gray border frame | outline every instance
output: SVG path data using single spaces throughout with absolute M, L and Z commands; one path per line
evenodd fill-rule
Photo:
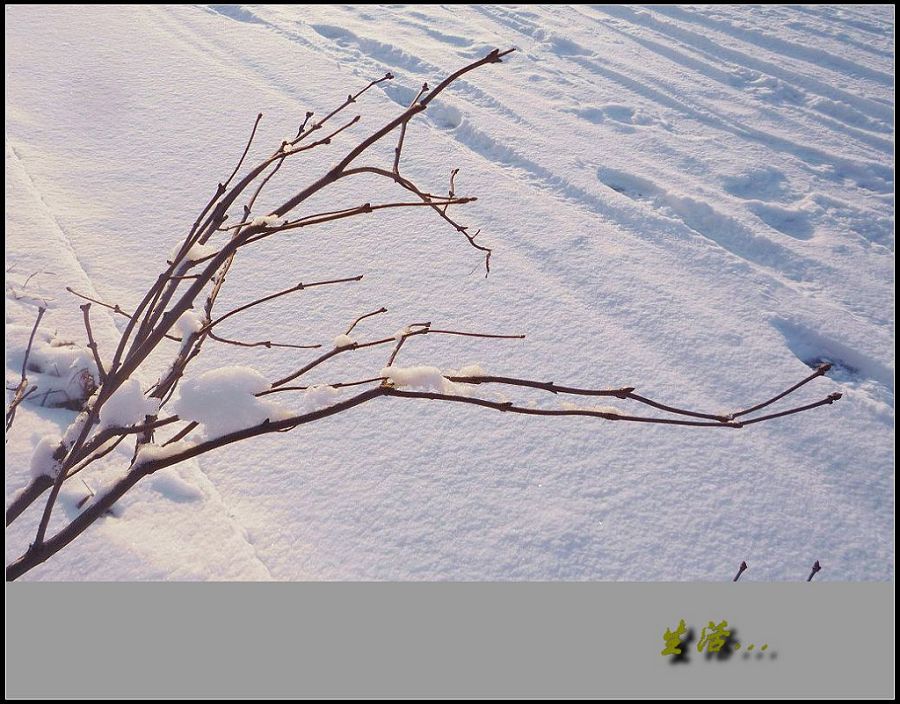
M 712 697 L 893 698 L 894 583 L 747 583 L 508 583 L 53 584 L 29 583 L 6 585 L 6 693 L 9 698 L 166 697 L 271 698 L 288 697 L 519 697 L 623 697 L 708 698 Z M 766 654 L 737 652 L 728 660 L 708 659 L 691 642 L 689 661 L 678 665 L 662 654 L 664 630 L 676 627 L 681 618 L 699 634 L 709 620 L 727 620 L 742 643 L 769 644 Z

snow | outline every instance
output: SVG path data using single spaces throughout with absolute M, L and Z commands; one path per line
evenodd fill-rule
M 403 367 L 391 366 L 383 368 L 380 373 L 380 377 L 388 379 L 395 387 L 405 387 L 415 390 L 431 391 L 445 394 L 454 395 L 461 393 L 463 385 L 449 381 L 437 367 L 421 365 L 412 367 Z
M 445 376 L 454 377 L 482 377 L 487 375 L 483 368 L 478 364 L 472 364 L 461 367 L 457 370 L 450 370 L 445 372 Z
M 191 336 L 201 331 L 206 323 L 206 319 L 193 310 L 187 310 L 179 317 L 174 326 L 185 342 Z
M 151 482 L 152 488 L 171 501 L 180 502 L 194 502 L 201 501 L 207 496 L 200 488 L 179 476 L 178 471 L 175 467 L 169 467 L 154 473 Z
M 220 313 L 302 282 L 365 274 L 357 287 L 330 286 L 272 300 L 228 320 L 222 335 L 247 340 L 326 342 L 360 315 L 384 305 L 390 313 L 360 322 L 359 341 L 380 339 L 421 320 L 442 328 L 528 335 L 517 341 L 426 335 L 408 338 L 394 364 L 397 370 L 432 368 L 415 378 L 442 389 L 437 372 L 477 359 L 492 373 L 595 388 L 634 385 L 644 396 L 705 411 L 735 410 L 783 390 L 827 359 L 834 370 L 795 394 L 798 405 L 842 392 L 835 405 L 735 431 L 651 427 L 586 418 L 536 418 L 441 402 L 380 398 L 319 422 L 223 448 L 176 467 L 200 493 L 144 479 L 120 501 L 121 518 L 102 521 L 30 574 L 28 579 L 730 580 L 742 559 L 754 566 L 744 579 L 800 581 L 820 559 L 823 580 L 891 580 L 894 572 L 894 13 L 888 6 L 504 6 L 283 6 L 7 7 L 6 146 L 7 386 L 16 384 L 37 305 L 48 304 L 28 379 L 54 394 L 22 404 L 7 442 L 7 500 L 29 482 L 32 455 L 44 436 L 62 437 L 78 412 L 51 402 L 86 397 L 84 373 L 95 373 L 77 300 L 64 287 L 133 311 L 220 181 L 232 172 L 258 112 L 265 114 L 244 167 L 272 154 L 308 110 L 327 115 L 348 93 L 391 70 L 396 77 L 359 98 L 360 125 L 284 164 L 256 206 L 267 213 L 336 163 L 343 151 L 406 107 L 424 81 L 430 84 L 499 45 L 519 50 L 460 79 L 409 125 L 401 172 L 432 193 L 446 193 L 450 169 L 459 168 L 455 191 L 480 200 L 449 210 L 494 250 L 488 279 L 478 252 L 427 208 L 393 209 L 275 235 L 239 251 L 215 309 Z M 261 397 L 220 387 L 224 401 L 199 403 L 202 435 L 219 433 L 233 403 L 242 422 L 267 417 L 272 399 L 298 413 L 359 392 L 326 384 L 377 377 L 391 344 L 335 356 L 295 382 L 314 389 Z M 251 366 L 267 384 L 304 366 L 317 351 L 233 347 L 208 342 L 181 384 L 223 368 Z M 399 198 L 395 184 L 363 176 L 345 179 L 291 217 Z M 485 385 L 461 385 L 473 396 L 559 409 L 562 395 Z M 90 312 L 102 359 L 109 361 L 125 319 L 96 304 Z M 122 442 L 86 480 L 101 487 L 128 469 L 134 444 Z M 25 515 L 7 529 L 7 562 L 34 538 L 32 519 Z M 136 376 L 147 389 L 179 348 L 167 340 Z M 360 163 L 391 167 L 395 140 L 384 139 Z M 77 514 L 68 504 L 54 512 L 53 529 Z M 617 399 L 622 413 L 655 412 Z M 228 213 L 232 223 L 244 220 L 241 200 Z
M 272 227 L 282 224 L 283 219 L 276 215 L 269 215 L 267 216 L 260 216 L 253 218 L 250 224 L 254 227 Z
M 98 376 L 96 364 L 89 349 L 73 339 L 57 335 L 42 327 L 36 332 L 29 356 L 27 374 L 29 385 L 38 387 L 33 397 L 41 399 L 44 405 L 59 407 L 84 403 L 92 392 Z M 26 325 L 8 325 L 7 330 L 7 365 L 13 369 L 17 378 L 21 372 L 21 368 L 34 320 Z M 14 386 L 18 380 L 13 381 L 10 374 L 8 385 Z
M 353 346 L 355 342 L 352 337 L 346 334 L 342 334 L 335 337 L 334 342 L 334 346 L 339 349 L 341 348 Z
M 304 413 L 310 413 L 332 405 L 340 399 L 341 393 L 336 389 L 327 385 L 314 385 L 304 391 L 301 398 L 299 412 Z
M 458 370 L 452 370 L 442 371 L 436 367 L 424 365 L 409 367 L 391 366 L 383 368 L 380 373 L 381 377 L 387 379 L 396 387 L 405 387 L 416 390 L 432 391 L 450 395 L 471 395 L 473 386 L 467 384 L 452 382 L 446 377 L 469 377 L 486 376 L 481 366 L 477 364 L 463 366 Z
M 54 454 L 62 440 L 59 436 L 49 435 L 44 435 L 38 442 L 34 449 L 30 463 L 30 472 L 32 479 L 44 475 L 55 478 L 59 470 L 59 461 L 54 458 Z
M 67 447 L 71 447 L 77 440 L 89 418 L 88 411 L 82 411 L 68 427 L 65 433 L 62 437 L 62 441 Z M 96 394 L 89 399 L 89 406 L 93 408 L 93 404 L 96 399 Z
M 164 459 L 172 456 L 196 446 L 194 442 L 189 440 L 181 440 L 176 442 L 165 445 L 150 443 L 142 444 L 138 449 L 133 465 L 132 469 L 137 468 L 147 463 Z
M 182 261 L 185 262 L 193 262 L 213 256 L 219 251 L 218 247 L 211 245 L 195 242 L 189 249 Z M 184 243 L 180 243 L 171 250 L 169 257 L 170 261 L 176 259 Z
M 146 416 L 156 414 L 159 408 L 157 399 L 147 398 L 142 390 L 139 380 L 133 378 L 125 381 L 100 408 L 100 428 L 124 427 L 141 423 Z
M 199 422 L 202 426 L 208 440 L 259 424 L 266 420 L 275 420 L 289 416 L 287 411 L 272 402 L 254 395 L 269 388 L 269 384 L 260 372 L 248 367 L 227 366 L 205 372 L 196 377 L 183 379 L 179 387 L 180 395 L 173 406 L 173 411 L 183 419 Z

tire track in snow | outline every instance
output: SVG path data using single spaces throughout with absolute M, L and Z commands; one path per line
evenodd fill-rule
M 857 20 L 849 16 L 853 14 L 850 6 L 845 5 L 839 8 L 834 8 L 821 5 L 793 5 L 792 10 L 802 13 L 819 20 L 824 20 L 828 22 L 836 22 L 841 25 L 857 29 L 866 34 L 885 40 L 889 43 L 893 37 L 893 30 L 889 36 L 885 34 L 883 26 L 873 25 L 856 14 Z M 868 44 L 859 44 L 863 48 L 889 58 L 893 61 L 893 51 L 882 51 Z M 840 15 L 835 17 L 835 12 Z M 816 10 L 822 10 L 821 14 Z
M 630 21 L 649 26 L 657 31 L 692 42 L 698 50 L 702 48 L 714 57 L 731 61 L 747 68 L 754 69 L 794 86 L 832 100 L 847 103 L 868 116 L 889 124 L 893 121 L 893 111 L 892 107 L 867 97 L 855 94 L 827 83 L 814 76 L 802 74 L 762 58 L 757 58 L 742 50 L 724 46 L 706 34 L 701 34 L 676 23 L 680 20 L 690 25 L 697 21 L 697 17 L 692 13 L 670 6 L 653 6 L 652 11 L 677 21 L 661 22 L 646 11 L 648 16 L 642 20 L 631 11 L 621 12 L 624 8 L 603 8 L 608 14 L 619 13 L 619 16 L 632 16 Z
M 528 183 L 545 195 L 550 194 L 624 226 L 627 234 L 641 238 L 646 245 L 659 248 L 658 236 L 663 233 L 687 241 L 699 236 L 728 255 L 755 268 L 763 277 L 802 296 L 833 307 L 810 282 L 831 276 L 830 268 L 798 254 L 769 238 L 758 234 L 736 219 L 722 213 L 706 202 L 655 187 L 651 197 L 643 198 L 624 193 L 659 223 L 655 236 L 644 235 L 645 222 L 636 222 L 634 210 L 624 209 L 616 203 L 527 158 L 519 151 L 490 137 L 459 117 L 451 115 L 451 122 L 443 132 L 471 151 L 505 172 L 516 183 Z M 804 213 L 782 208 L 776 211 L 768 203 L 751 203 L 751 210 L 768 226 L 794 239 L 803 239 L 809 235 Z M 331 25 L 317 24 L 312 29 L 323 38 L 343 40 L 327 44 L 328 53 L 343 62 L 351 59 L 383 69 L 386 65 L 360 52 L 360 46 L 353 42 L 357 35 Z M 567 40 L 560 48 L 565 58 L 575 61 L 591 57 L 590 52 Z M 610 176 L 610 172 L 598 172 L 598 181 L 622 194 L 622 178 L 629 179 L 629 175 Z M 388 96 L 404 106 L 411 96 L 399 88 Z M 429 65 L 418 57 L 404 58 L 407 69 Z M 322 47 L 292 34 L 287 37 L 320 52 Z M 544 255 L 539 248 L 529 247 L 534 264 L 538 264 Z M 517 21 L 516 26 L 528 37 L 528 26 Z M 380 44 L 372 46 L 379 55 L 388 50 Z M 269 23 L 280 34 L 286 34 Z M 474 8 L 489 13 L 485 8 Z M 803 284 L 799 289 L 793 283 Z
M 812 263 L 767 237 L 759 235 L 736 219 L 719 211 L 707 202 L 671 192 L 653 184 L 647 198 L 624 192 L 628 197 L 649 207 L 654 215 L 685 228 L 724 249 L 741 260 L 754 264 L 783 284 L 782 276 L 797 282 L 829 278 L 831 268 Z M 500 166 L 512 174 L 524 171 L 523 178 L 544 193 L 549 192 L 628 226 L 628 218 L 623 218 L 607 201 L 523 156 L 520 152 L 476 129 L 468 122 L 464 122 L 451 133 L 453 138 L 491 163 Z M 769 227 L 793 239 L 808 239 L 812 232 L 808 213 L 803 210 L 775 206 L 765 202 L 750 200 L 747 208 Z M 769 148 L 773 140 L 781 139 L 785 151 L 797 152 L 813 161 L 842 163 L 850 172 L 858 169 L 854 163 L 832 154 L 736 123 L 732 131 L 742 138 L 752 136 Z M 540 30 L 540 38 L 553 43 L 558 55 L 571 61 L 580 62 L 592 57 L 592 53 L 571 40 L 554 37 Z M 505 15 L 506 24 L 529 38 L 535 34 L 526 22 L 511 20 L 502 8 L 472 8 L 496 20 L 498 15 Z M 847 310 L 825 299 L 806 285 L 801 289 L 787 284 L 795 293 L 847 314 Z M 597 172 L 599 181 L 620 192 L 628 191 L 621 187 L 621 180 L 611 170 Z M 878 137 L 858 131 L 875 145 L 883 147 Z M 866 165 L 860 165 L 861 180 L 867 179 Z M 712 120 L 721 120 L 728 129 L 727 118 L 714 115 Z M 541 260 L 540 251 L 531 257 L 536 264 Z M 679 104 L 689 116 L 692 109 Z M 521 181 L 521 176 L 511 175 L 514 180 Z M 627 181 L 631 175 L 619 174 Z
M 91 282 L 91 290 L 86 293 L 96 298 L 100 296 L 93 286 L 91 278 L 88 274 L 87 270 L 74 247 L 70 235 L 44 197 L 42 191 L 37 185 L 26 167 L 22 158 L 9 136 L 5 134 L 5 142 L 9 153 L 13 158 L 14 162 L 25 178 L 28 187 L 39 201 L 45 213 L 55 226 L 54 234 L 77 267 L 84 274 L 84 279 Z
M 819 124 L 834 132 L 843 140 L 849 135 L 863 146 L 884 154 L 893 154 L 893 142 L 876 133 L 888 134 L 892 132 L 890 125 L 868 118 L 847 105 L 842 107 L 833 102 L 822 99 L 810 99 L 806 93 L 795 87 L 787 87 L 787 92 L 792 93 L 787 100 L 775 99 L 778 104 L 787 103 L 801 117 Z M 605 28 L 676 64 L 698 73 L 717 83 L 736 96 L 743 98 L 758 90 L 754 86 L 763 84 L 767 79 L 760 74 L 748 71 L 745 67 L 728 62 L 711 62 L 702 52 L 698 53 L 690 46 L 680 42 L 675 46 L 654 40 L 642 35 L 636 34 L 611 23 L 606 23 Z M 782 124 L 789 124 L 783 111 L 779 112 L 771 107 L 772 103 L 768 95 L 764 95 L 756 101 L 761 114 Z M 804 125 L 791 125 L 795 130 L 808 131 Z M 808 107 L 812 100 L 813 108 Z M 729 67 L 725 71 L 721 66 Z
M 821 24 L 823 20 L 831 22 L 831 18 L 827 18 L 814 12 L 811 7 L 807 7 L 800 5 L 792 5 L 791 9 L 819 22 L 808 24 L 795 20 L 792 24 L 793 28 L 801 27 L 803 33 L 810 34 L 817 33 L 836 41 L 840 41 L 878 59 L 887 59 L 893 62 L 893 52 L 884 50 L 874 46 L 870 37 L 852 37 L 846 30 L 847 22 L 843 22 L 844 27 L 834 32 L 828 27 Z M 883 36 L 879 31 L 877 36 Z
M 893 189 L 893 171 L 882 166 L 878 162 L 848 159 L 826 150 L 796 141 L 789 137 L 749 126 L 741 120 L 719 114 L 707 107 L 687 102 L 679 96 L 679 92 L 660 85 L 655 87 L 625 72 L 630 68 L 613 64 L 589 49 L 569 40 L 563 40 L 534 25 L 507 16 L 512 12 L 499 8 L 473 8 L 500 21 L 529 39 L 560 44 L 555 51 L 561 59 L 578 64 L 589 72 L 607 79 L 648 101 L 672 110 L 709 127 L 787 154 L 805 163 L 805 167 L 815 176 L 841 182 L 846 178 L 852 179 L 863 189 L 889 194 Z M 627 19 L 628 9 L 617 7 L 603 9 L 610 14 L 624 13 Z M 707 37 L 698 37 L 702 42 L 711 42 Z M 749 59 L 743 53 L 737 55 Z
M 682 20 L 689 24 L 700 25 L 704 27 L 767 51 L 820 68 L 825 68 L 838 74 L 842 73 L 874 82 L 887 87 L 893 86 L 895 76 L 858 63 L 825 50 L 791 41 L 787 41 L 773 34 L 762 34 L 755 30 L 736 26 L 732 22 L 707 16 L 701 11 L 689 11 L 682 8 L 652 6 L 654 10 Z
M 893 172 L 876 162 L 850 160 L 828 151 L 797 142 L 787 137 L 755 128 L 735 119 L 720 116 L 708 110 L 690 105 L 673 95 L 643 83 L 594 59 L 575 56 L 575 61 L 594 73 L 615 82 L 647 99 L 677 111 L 686 117 L 712 128 L 791 156 L 803 162 L 806 169 L 815 176 L 838 182 L 851 178 L 862 189 L 886 194 L 893 190 Z
M 341 63 L 354 65 L 353 72 L 364 77 L 368 80 L 389 70 L 398 75 L 406 73 L 416 78 L 417 83 L 434 79 L 446 72 L 425 59 L 383 41 L 360 36 L 345 27 L 324 23 L 298 21 L 299 25 L 306 28 L 322 41 L 314 41 L 306 37 L 299 31 L 287 29 L 280 24 L 266 19 L 252 10 L 242 7 L 211 5 L 207 10 L 233 21 L 261 25 L 287 39 L 318 53 L 324 53 Z M 531 126 L 520 114 L 462 77 L 454 86 L 454 93 L 469 96 L 472 103 L 494 111 L 514 122 Z M 413 89 L 398 90 L 396 84 L 388 83 L 377 86 L 393 100 L 405 108 L 415 93 Z M 477 49 L 465 52 L 467 61 L 477 59 L 483 52 Z M 356 66 L 361 62 L 372 67 L 372 71 L 360 72 Z M 241 57 L 247 66 L 259 73 L 260 66 L 246 61 L 246 57 Z M 460 44 L 451 38 L 445 42 L 458 49 Z

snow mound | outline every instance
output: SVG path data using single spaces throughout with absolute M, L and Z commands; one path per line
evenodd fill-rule
M 125 427 L 142 422 L 145 416 L 157 414 L 158 408 L 158 400 L 145 397 L 137 379 L 129 379 L 121 385 L 100 409 L 100 427 Z
M 182 419 L 195 421 L 202 425 L 207 438 L 211 439 L 259 424 L 266 420 L 277 420 L 288 416 L 287 411 L 276 404 L 256 397 L 255 394 L 269 389 L 269 384 L 259 372 L 248 367 L 232 366 L 215 369 L 183 382 L 181 386 L 181 394 L 173 409 Z
M 188 310 L 183 313 L 175 324 L 176 328 L 181 335 L 182 339 L 186 339 L 191 335 L 198 333 L 202 329 L 206 322 L 204 318 L 193 310 Z
M 324 385 L 314 385 L 305 391 L 301 398 L 301 412 L 308 413 L 333 405 L 340 398 L 340 392 L 332 386 Z
M 26 371 L 30 386 L 34 385 L 39 388 L 30 399 L 46 406 L 80 409 L 96 388 L 96 381 L 98 376 L 96 364 L 89 349 L 73 341 L 39 329 L 35 335 L 29 356 Z M 31 326 L 8 326 L 7 333 L 8 339 L 6 355 L 7 366 L 18 371 L 24 359 Z
M 31 457 L 30 468 L 31 477 L 47 476 L 54 478 L 58 472 L 60 464 L 58 460 L 54 458 L 54 453 L 61 440 L 60 437 L 48 434 L 42 437 L 36 446 Z

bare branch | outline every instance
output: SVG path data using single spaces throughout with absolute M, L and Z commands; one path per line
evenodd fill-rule
M 31 331 L 24 355 L 21 372 L 21 379 L 15 390 L 13 397 L 8 407 L 6 415 L 6 427 L 7 437 L 16 415 L 17 407 L 36 390 L 35 385 L 28 389 L 27 370 L 28 362 L 36 333 L 42 318 L 46 311 L 45 307 L 39 307 L 37 316 Z
M 817 559 L 813 565 L 811 569 L 810 575 L 808 577 L 806 581 L 811 582 L 814 577 L 822 568 L 819 561 Z
M 731 415 L 734 418 L 750 414 L 762 409 L 792 393 L 806 384 L 824 374 L 831 369 L 831 363 L 826 363 L 819 366 L 814 372 L 804 379 L 782 392 L 763 402 L 741 411 L 737 412 Z
M 409 398 L 437 400 L 477 405 L 505 412 L 539 416 L 575 416 L 594 417 L 614 421 L 621 421 L 696 427 L 742 428 L 746 424 L 736 421 L 715 422 L 705 421 L 693 421 L 670 418 L 660 418 L 629 415 L 589 409 L 574 408 L 564 409 L 542 409 L 516 406 L 511 402 L 498 402 L 479 398 L 425 391 L 412 391 L 399 389 L 391 386 L 383 386 L 387 395 Z
M 214 341 L 235 346 L 247 348 L 252 348 L 263 347 L 269 349 L 273 348 L 294 349 L 318 349 L 323 346 L 320 344 L 299 344 L 275 342 L 268 340 L 250 342 L 232 339 L 220 336 L 208 329 L 205 334 Z
M 387 312 L 387 308 L 382 307 L 375 311 L 362 315 L 355 320 L 353 322 L 347 330 L 345 334 L 348 335 L 351 333 L 358 323 L 367 318 Z
M 830 405 L 842 397 L 842 393 L 836 392 L 831 394 L 826 398 L 816 402 L 793 408 L 780 412 L 741 421 L 742 425 L 746 426 L 810 410 L 825 405 Z
M 466 198 L 442 199 L 432 202 L 398 202 L 372 205 L 368 203 L 336 211 L 318 213 L 295 220 L 287 221 L 279 225 L 261 225 L 257 228 L 259 233 L 243 241 L 241 246 L 250 244 L 280 232 L 329 222 L 385 209 L 417 207 L 427 206 L 431 207 L 454 204 L 463 204 L 477 200 L 474 196 Z M 252 225 L 252 221 L 240 223 L 230 228 L 245 228 Z M 195 261 L 196 264 L 212 259 L 213 255 Z
M 255 121 L 249 138 L 246 146 L 237 164 L 232 172 L 223 185 L 226 190 L 231 181 L 240 169 L 241 166 L 249 151 L 256 133 L 259 123 L 264 115 L 260 112 L 257 116 Z
M 368 173 L 379 175 L 392 180 L 421 199 L 422 204 L 433 208 L 439 215 L 443 219 L 451 225 L 466 238 L 471 246 L 485 253 L 485 263 L 486 277 L 490 271 L 490 258 L 493 250 L 474 242 L 480 233 L 480 229 L 473 235 L 469 234 L 469 227 L 461 224 L 446 214 L 449 205 L 463 203 L 473 199 L 458 198 L 454 196 L 444 199 L 438 199 L 421 189 L 412 182 L 398 173 L 375 167 L 359 167 L 352 169 L 348 169 L 343 173 L 343 177 Z
M 298 132 L 298 135 L 292 143 L 296 143 L 321 128 L 324 124 L 351 104 L 356 102 L 358 98 L 374 86 L 388 80 L 392 80 L 394 77 L 392 73 L 388 72 L 381 78 L 372 81 L 355 94 L 348 95 L 347 99 L 338 107 L 328 114 L 321 120 L 311 126 L 307 132 L 303 134 L 303 125 Z M 314 113 L 307 113 L 307 121 Z
M 393 166 L 393 172 L 399 176 L 399 166 L 403 144 L 408 124 L 407 121 L 400 126 L 400 133 L 397 146 L 395 148 L 395 156 Z M 417 103 L 424 93 L 428 91 L 428 84 L 424 83 L 419 91 L 412 101 L 409 107 L 411 107 Z
M 228 318 L 255 306 L 295 292 L 310 288 L 343 283 L 362 281 L 363 275 L 357 276 L 309 283 L 305 284 L 301 282 L 296 285 L 283 290 L 255 300 L 232 310 L 206 325 L 206 329 L 210 330 Z
M 83 313 L 83 318 L 88 340 L 87 347 L 91 349 L 98 371 L 99 381 L 102 385 L 106 378 L 106 373 L 98 351 L 98 346 L 93 336 L 92 331 L 89 314 L 91 303 L 88 302 L 80 306 Z
M 31 480 L 29 484 L 15 496 L 6 510 L 6 525 L 7 527 L 38 498 L 48 489 L 52 486 L 53 482 L 50 476 L 46 475 L 39 475 Z
M 274 382 L 272 388 L 281 386 L 305 374 L 312 369 L 339 354 L 351 351 L 383 345 L 398 341 L 397 335 L 367 342 L 358 342 L 342 347 L 337 347 L 323 354 L 295 372 Z M 438 330 L 430 329 L 431 322 L 427 323 L 417 323 L 407 327 L 407 331 L 399 337 L 404 339 L 411 336 L 430 334 L 439 334 L 494 339 L 523 339 L 525 335 L 502 335 L 446 330 Z
M 117 314 L 132 320 L 133 315 L 126 312 L 117 304 L 111 304 L 95 299 L 84 294 L 82 294 L 67 286 L 65 287 L 67 291 L 78 297 L 111 310 Z M 168 334 L 165 337 L 172 340 L 180 342 L 182 339 Z

